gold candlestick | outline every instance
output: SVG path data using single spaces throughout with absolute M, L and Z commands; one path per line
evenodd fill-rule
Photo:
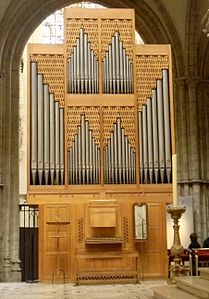
M 172 205 L 167 207 L 167 212 L 171 215 L 171 219 L 172 217 L 174 223 L 173 227 L 174 231 L 174 239 L 173 244 L 170 250 L 171 254 L 174 258 L 173 259 L 174 263 L 175 264 L 170 266 L 169 271 L 171 274 L 171 282 L 176 284 L 175 279 L 176 277 L 185 275 L 189 270 L 189 268 L 182 265 L 182 254 L 184 253 L 184 249 L 180 242 L 179 227 L 180 227 L 178 223 L 183 213 L 185 212 L 186 208 L 182 206 L 172 206 Z

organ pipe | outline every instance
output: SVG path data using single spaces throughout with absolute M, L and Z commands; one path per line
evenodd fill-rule
M 60 107 L 59 102 L 55 101 L 54 94 L 50 93 L 49 89 L 49 85 L 44 83 L 44 78 L 42 74 L 38 72 L 37 63 L 33 62 L 31 64 L 31 183 L 34 184 L 42 185 L 64 184 L 64 109 Z
M 140 168 L 140 179 L 143 184 L 144 177 L 143 175 L 144 173 L 143 169 L 144 171 L 143 163 L 144 165 L 143 158 L 143 132 L 142 115 L 142 111 L 139 111 L 138 114 L 138 123 L 139 131 L 138 129 L 139 133 L 139 152 Z
M 117 30 L 111 39 L 111 44 L 108 45 L 108 50 L 105 55 L 103 62 L 103 93 L 124 94 L 133 93 L 133 64 L 128 56 L 121 40 L 120 41 L 120 36 Z
M 148 181 L 148 143 L 147 126 L 147 106 L 145 105 L 143 105 L 142 124 L 143 122 L 143 151 L 144 157 L 143 162 L 144 160 L 144 183 L 147 183 Z
M 38 87 L 37 68 L 37 63 L 32 61 L 31 66 L 31 172 L 32 184 L 35 185 L 36 183 L 37 165 L 38 161 L 37 152 L 37 136 L 38 138 L 37 131 L 37 118 L 38 110 L 37 112 L 38 104 L 37 106 L 38 100 L 38 93 L 37 95 Z
M 168 79 L 168 70 L 164 69 L 166 70 L 163 70 L 163 96 L 164 114 L 164 118 L 165 138 L 165 156 L 166 170 L 167 180 L 169 184 L 171 180 L 171 144 L 170 127 L 169 108 L 169 93 L 168 86 L 169 88 Z
M 56 181 L 57 185 L 59 184 L 59 180 L 60 166 L 60 136 L 59 125 L 60 123 L 59 118 L 59 104 L 56 100 L 55 105 L 55 167 Z
M 38 74 L 38 145 L 37 143 L 38 151 L 38 179 L 39 185 L 42 185 L 43 173 L 43 150 L 43 145 L 44 147 L 43 140 L 43 117 L 44 119 L 43 112 L 43 76 L 42 74 Z
M 48 185 L 49 179 L 49 148 L 50 150 L 49 143 L 49 111 L 50 113 L 49 104 L 49 86 L 45 84 L 44 87 L 44 173 L 45 181 L 46 185 Z
M 165 152 L 164 133 L 164 129 L 163 104 L 162 85 L 162 80 L 157 80 L 157 102 L 158 110 L 157 108 L 158 114 L 158 126 L 159 144 L 159 159 L 160 173 L 161 181 L 163 184 L 164 180 L 165 162 Z
M 75 135 L 73 140 L 72 145 L 68 152 L 69 178 L 69 184 L 98 184 L 100 181 L 100 150 L 92 131 L 89 127 L 89 121 L 86 119 L 84 114 L 82 114 L 80 123 L 77 127 L 77 131 Z
M 81 93 L 81 94 L 94 93 L 98 93 L 99 91 L 98 85 L 99 79 L 98 80 L 99 72 L 99 65 L 98 61 L 95 56 L 94 52 L 91 48 L 91 44 L 88 40 L 88 34 L 84 32 L 84 28 L 80 28 L 79 32 L 79 36 L 76 40 L 76 44 L 74 46 L 70 57 L 67 64 L 68 66 L 68 92 L 76 94 Z
M 154 167 L 154 171 L 155 183 L 158 183 L 159 164 L 159 156 L 158 139 L 158 134 L 157 117 L 157 93 L 155 88 L 153 91 L 152 89 L 152 119 L 153 137 L 153 149 Z
M 105 156 L 104 170 L 105 182 L 110 184 L 130 184 L 135 183 L 135 153 L 130 143 L 123 127 L 122 126 L 120 118 L 117 118 L 116 123 L 113 124 L 113 130 L 110 134 L 110 138 L 107 143 L 104 149 L 104 158 Z
M 64 109 L 62 108 L 59 109 L 60 115 L 59 114 L 60 124 L 60 175 L 61 185 L 65 184 L 64 183 Z
M 148 142 L 148 163 L 149 175 L 150 183 L 154 182 L 153 181 L 153 144 L 152 127 L 152 115 L 151 104 L 151 100 L 149 97 L 147 100 L 147 124 Z
M 55 172 L 55 124 L 54 113 L 55 105 L 54 98 L 54 94 L 50 94 L 50 119 L 49 123 L 50 129 L 50 177 L 52 186 L 54 184 Z

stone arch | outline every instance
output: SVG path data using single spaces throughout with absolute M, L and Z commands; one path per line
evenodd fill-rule
M 67 5 L 81 1 L 63 0 L 23 0 L 21 1 L 16 0 L 11 1 L 6 11 L 0 27 L 0 86 L 0 124 L 1 128 L 0 145 L 0 170 L 4 175 L 2 181 L 4 185 L 1 196 L 2 209 L 4 209 L 4 214 L 1 219 L 3 226 L 4 234 L 1 252 L 4 252 L 0 258 L 4 259 L 4 263 L 0 272 L 3 272 L 4 280 L 18 280 L 20 271 L 18 257 L 19 252 L 18 247 L 18 195 L 19 185 L 18 166 L 19 162 L 18 155 L 19 142 L 18 129 L 19 108 L 18 103 L 19 81 L 19 64 L 24 47 L 29 37 L 35 29 L 45 18 L 56 10 Z M 152 8 L 142 0 L 133 1 L 129 0 L 115 0 L 111 2 L 111 7 L 118 7 L 135 8 L 136 14 L 136 28 L 147 43 L 171 43 L 173 50 L 174 61 L 173 63 L 176 76 L 182 75 L 183 71 L 183 57 L 179 39 L 174 26 L 161 0 L 156 1 L 156 7 Z M 92 1 L 97 2 L 105 6 L 110 6 L 110 2 L 106 0 Z M 160 17 L 155 13 L 155 9 L 160 9 Z M 7 220 L 12 218 L 12 222 Z

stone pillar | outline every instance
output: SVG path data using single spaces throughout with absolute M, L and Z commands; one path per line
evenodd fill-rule
M 19 180 L 18 165 L 19 161 L 18 154 L 19 148 L 18 122 L 19 108 L 17 99 L 18 97 L 18 79 L 14 80 L 14 76 L 19 77 L 19 67 L 16 72 L 13 68 L 12 72 L 8 71 L 4 73 L 2 85 L 2 92 L 0 96 L 0 100 L 2 104 L 2 160 L 2 180 L 4 187 L 2 191 L 1 206 L 1 219 L 0 219 L 2 230 L 1 274 L 0 281 L 21 281 L 21 273 L 19 257 L 19 209 L 18 205 L 19 199 Z M 7 87 L 10 86 L 13 81 L 13 88 L 11 89 Z M 17 86 L 14 86 L 14 82 L 17 82 Z
M 197 92 L 199 85 L 199 79 L 194 77 L 195 78 L 188 78 L 186 81 L 188 90 L 187 105 L 188 103 L 189 129 L 189 137 L 188 142 L 189 142 L 188 146 L 189 152 L 189 179 L 192 180 L 199 180 L 200 178 L 200 164 L 199 143 L 199 132 L 198 109 L 197 100 L 198 102 Z

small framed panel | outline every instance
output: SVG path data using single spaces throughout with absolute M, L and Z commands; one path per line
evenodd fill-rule
M 147 205 L 144 203 L 137 203 L 139 204 L 134 204 L 133 208 L 134 212 L 134 239 L 140 241 L 147 240 L 148 236 L 147 213 Z

